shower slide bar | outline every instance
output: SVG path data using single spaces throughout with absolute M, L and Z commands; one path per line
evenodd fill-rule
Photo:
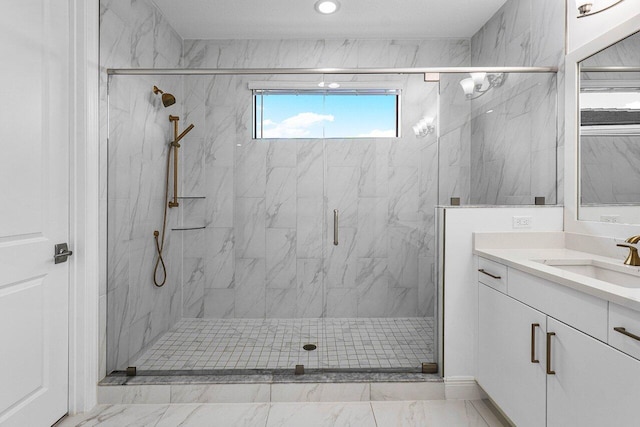
M 272 74 L 429 74 L 440 73 L 444 74 L 457 73 L 473 73 L 477 72 L 496 73 L 557 73 L 558 67 L 419 67 L 417 68 L 235 68 L 223 69 L 210 68 L 194 69 L 169 69 L 165 68 L 151 69 L 107 69 L 107 75 L 249 75 Z

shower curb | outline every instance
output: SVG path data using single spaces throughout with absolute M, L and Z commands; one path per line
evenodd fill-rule
M 446 397 L 444 380 L 426 380 L 409 382 L 365 382 L 317 383 L 308 382 L 302 383 L 260 383 L 192 384 L 98 385 L 98 404 L 158 404 L 181 403 L 222 403 L 323 402 L 384 401 L 430 400 L 444 400 Z

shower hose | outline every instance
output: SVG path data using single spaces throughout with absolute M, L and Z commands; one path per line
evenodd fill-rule
M 167 220 L 168 199 L 170 166 L 171 154 L 173 152 L 173 148 L 170 144 L 167 158 L 166 177 L 165 183 L 164 204 L 163 221 L 161 239 L 159 239 L 161 233 L 157 230 L 154 231 L 154 235 L 157 252 L 158 257 L 155 264 L 153 275 L 153 279 L 155 287 L 161 287 L 165 284 L 167 277 L 167 272 L 165 263 L 163 257 L 163 252 Z M 158 268 L 162 267 L 162 279 L 160 283 L 158 280 Z

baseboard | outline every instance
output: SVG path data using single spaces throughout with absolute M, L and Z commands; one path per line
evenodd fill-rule
M 447 377 L 444 379 L 445 389 L 445 398 L 448 400 L 476 400 L 485 399 L 488 397 L 486 394 L 477 383 L 474 377 Z

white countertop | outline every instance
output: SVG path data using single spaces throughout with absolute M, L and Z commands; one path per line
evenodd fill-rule
M 637 289 L 610 283 L 550 266 L 533 260 L 555 259 L 560 260 L 598 260 L 607 263 L 619 264 L 623 268 L 636 274 L 640 274 L 640 267 L 624 266 L 621 260 L 565 248 L 544 248 L 516 249 L 511 246 L 507 249 L 497 248 L 485 248 L 474 245 L 473 253 L 481 257 L 489 259 L 507 266 L 585 293 L 636 310 L 640 311 L 640 282 Z

